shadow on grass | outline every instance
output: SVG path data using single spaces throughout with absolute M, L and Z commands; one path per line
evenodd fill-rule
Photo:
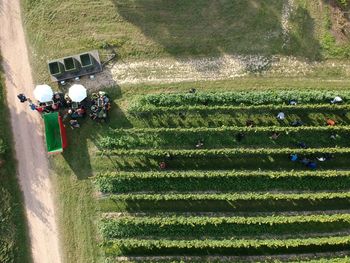
M 283 247 L 263 245 L 256 247 L 251 246 L 234 248 L 221 246 L 213 247 L 208 246 L 202 247 L 184 247 L 160 245 L 159 247 L 154 246 L 154 247 L 142 244 L 138 246 L 129 246 L 122 244 L 118 248 L 118 254 L 126 256 L 133 256 L 140 255 L 138 256 L 153 255 L 159 256 L 166 255 L 198 256 L 209 255 L 219 255 L 250 256 L 257 256 L 285 254 L 307 253 L 330 252 L 340 252 L 348 248 L 346 244 L 342 243 L 338 244 L 308 244 L 296 246 L 281 246 Z M 107 252 L 111 253 L 111 249 Z
M 272 154 L 268 155 L 260 154 L 239 154 L 229 157 L 220 156 L 214 157 L 209 156 L 195 157 L 176 157 L 166 158 L 166 151 L 164 151 L 164 157 L 153 158 L 140 155 L 136 156 L 120 155 L 122 156 L 106 156 L 100 157 L 101 161 L 97 167 L 102 172 L 109 172 L 104 163 L 108 160 L 114 163 L 118 170 L 133 171 L 140 171 L 159 170 L 159 163 L 164 161 L 167 165 L 167 170 L 174 170 L 178 171 L 191 170 L 274 170 L 306 170 L 308 168 L 300 162 L 291 162 L 288 154 Z M 318 169 L 324 170 L 331 169 L 339 169 L 343 170 L 348 168 L 348 159 L 350 154 L 346 153 L 338 153 L 332 155 L 334 159 L 324 162 L 318 162 Z M 301 161 L 304 157 L 308 159 L 316 161 L 317 154 L 299 155 Z
M 207 177 L 199 178 L 198 177 L 187 177 L 164 178 L 125 178 L 121 177 L 110 179 L 107 183 L 103 180 L 99 185 L 103 194 L 114 193 L 122 193 L 145 192 L 153 193 L 160 192 L 187 192 L 206 191 L 229 192 L 278 191 L 347 191 L 350 187 L 350 178 L 346 176 L 338 176 L 333 178 L 313 176 L 303 177 L 294 177 L 296 176 L 277 178 L 271 178 L 264 176 L 243 176 L 227 177 L 223 176 L 217 177 Z
M 93 175 L 92 161 L 90 157 L 93 153 L 94 149 L 98 148 L 97 141 L 98 138 L 107 134 L 110 128 L 127 127 L 133 127 L 123 112 L 116 103 L 115 100 L 121 99 L 122 95 L 121 90 L 119 86 L 115 86 L 108 89 L 104 89 L 111 98 L 111 109 L 106 121 L 97 121 L 91 120 L 87 115 L 83 120 L 79 120 L 81 127 L 73 130 L 70 128 L 69 123 L 66 123 L 68 143 L 68 148 L 63 152 L 63 156 L 69 166 L 74 172 L 78 179 L 85 179 Z
M 140 29 L 144 35 L 162 46 L 166 52 L 175 57 L 182 57 L 190 55 L 196 55 L 200 56 L 211 55 L 216 56 L 224 54 L 240 55 L 244 54 L 248 55 L 255 54 L 267 56 L 274 55 L 289 55 L 305 57 L 311 60 L 317 60 L 321 59 L 319 40 L 314 38 L 315 24 L 308 10 L 297 4 L 290 12 L 290 18 L 282 18 L 285 11 L 284 1 L 265 0 L 261 1 L 250 0 L 242 1 L 238 0 L 232 1 L 218 1 L 200 0 L 192 1 L 182 0 L 174 1 L 152 0 L 148 1 L 138 0 L 113 0 L 117 13 L 127 21 Z M 256 67 L 248 62 L 246 68 L 247 72 L 254 72 Z M 288 19 L 290 26 L 287 34 L 283 19 Z M 212 70 L 219 71 L 221 64 Z
M 240 200 L 236 201 L 216 200 L 164 200 L 160 201 L 154 200 L 137 200 L 123 201 L 108 199 L 100 199 L 101 211 L 106 212 L 244 212 L 248 213 L 255 212 L 270 212 L 303 211 L 340 210 L 349 208 L 350 202 L 348 199 L 337 199 L 331 199 L 313 200 L 309 199 L 299 200 L 275 200 L 271 199 L 263 200 Z
M 332 134 L 332 130 L 326 131 L 296 131 L 280 132 L 277 139 L 271 139 L 274 129 L 267 131 L 263 131 L 249 130 L 244 132 L 244 137 L 240 139 L 237 135 L 241 134 L 237 131 L 206 131 L 204 132 L 200 131 L 196 132 L 192 131 L 167 131 L 150 133 L 149 131 L 145 132 L 134 132 L 127 129 L 122 132 L 111 132 L 110 137 L 104 137 L 104 140 L 110 143 L 104 147 L 107 149 L 148 149 L 152 148 L 159 149 L 196 149 L 196 145 L 199 140 L 203 141 L 203 149 L 236 148 L 240 147 L 247 148 L 262 148 L 267 146 L 270 148 L 288 148 L 299 147 L 298 142 L 305 142 L 308 148 L 339 147 L 350 147 L 350 142 L 348 139 L 348 132 L 345 130 L 336 132 L 338 138 L 330 140 Z M 114 141 L 116 137 L 120 139 Z
M 28 121 L 27 114 L 23 113 L 17 113 L 16 109 L 12 107 L 9 108 L 4 105 L 4 92 L 5 88 L 2 85 L 2 69 L 0 66 L 0 117 L 1 121 L 0 130 L 0 148 L 4 147 L 0 153 L 0 216 L 1 225 L 0 228 L 0 262 L 2 258 L 7 262 L 15 262 L 32 263 L 32 256 L 30 246 L 29 230 L 27 225 L 24 205 L 24 196 L 20 188 L 18 175 L 19 170 L 15 156 L 15 142 L 11 132 L 11 125 L 9 120 L 10 112 L 22 122 Z M 40 202 L 27 202 L 26 208 L 46 224 L 47 223 L 46 216 L 47 212 Z M 28 185 L 36 187 L 40 180 L 37 176 L 33 176 L 28 179 Z M 30 192 L 32 187 L 28 187 Z M 31 172 L 35 173 L 35 169 Z M 17 141 L 17 144 L 21 143 Z

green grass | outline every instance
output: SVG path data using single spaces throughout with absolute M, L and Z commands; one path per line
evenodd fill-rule
M 178 2 L 153 0 L 146 3 L 142 1 L 134 1 L 104 0 L 97 3 L 85 0 L 81 0 L 72 2 L 67 0 L 58 2 L 50 0 L 39 2 L 31 0 L 26 0 L 24 7 L 26 14 L 26 21 L 38 48 L 50 47 L 54 42 L 60 51 L 50 51 L 50 55 L 57 55 L 57 52 L 70 52 L 75 49 L 96 48 L 109 44 L 117 46 L 123 58 L 128 57 L 158 57 L 162 55 L 188 55 L 196 54 L 200 55 L 230 53 L 249 53 L 262 52 L 270 54 L 281 51 L 282 41 L 281 36 L 280 15 L 282 8 L 282 3 L 274 0 L 266 0 L 255 5 L 254 1 L 230 1 L 214 4 L 206 0 L 199 0 L 192 3 L 185 1 L 176 1 Z M 264 37 L 272 31 L 277 35 L 271 39 Z M 63 27 L 67 23 L 71 24 L 69 28 Z M 241 30 L 246 30 L 246 34 L 242 35 Z M 253 46 L 246 43 L 257 43 Z M 92 36 L 91 32 L 96 32 Z M 78 38 L 74 40 L 78 33 Z
M 48 80 L 47 60 L 98 48 L 103 60 L 108 56 L 105 47 L 110 45 L 116 48 L 119 60 L 140 60 L 167 57 L 179 58 L 213 56 L 228 54 L 256 54 L 268 56 L 277 55 L 291 55 L 303 60 L 316 61 L 332 57 L 348 58 L 346 47 L 341 47 L 327 36 L 330 27 L 325 21 L 329 16 L 329 10 L 325 7 L 321 12 L 316 1 L 296 0 L 296 12 L 291 18 L 291 37 L 288 45 L 283 45 L 281 22 L 282 1 L 275 0 L 219 1 L 198 0 L 194 1 L 128 0 L 103 0 L 97 1 L 73 0 L 24 0 L 23 6 L 26 28 L 30 43 L 33 50 L 32 57 L 37 82 Z M 158 169 L 158 158 L 101 156 L 96 154 L 99 147 L 100 138 L 110 135 L 106 126 L 113 128 L 152 127 L 217 127 L 237 124 L 243 126 L 246 118 L 252 117 L 258 124 L 277 125 L 274 111 L 266 112 L 266 120 L 259 117 L 259 112 L 225 113 L 195 112 L 188 121 L 182 122 L 174 112 L 139 118 L 128 115 L 126 109 L 136 94 L 158 93 L 172 91 L 184 92 L 194 87 L 202 91 L 224 91 L 282 89 L 335 90 L 348 89 L 350 82 L 341 66 L 341 61 L 334 61 L 334 68 L 331 63 L 315 67 L 308 75 L 291 78 L 251 76 L 230 80 L 149 85 L 130 85 L 116 86 L 109 90 L 113 103 L 108 125 L 83 120 L 81 129 L 68 131 L 69 147 L 62 155 L 52 157 L 51 163 L 55 176 L 60 231 L 63 242 L 63 258 L 65 262 L 102 262 L 104 256 L 103 251 L 97 244 L 102 241 L 96 227 L 100 212 L 108 211 L 205 211 L 266 210 L 272 212 L 277 210 L 290 211 L 341 209 L 349 207 L 348 200 L 324 202 L 248 203 L 235 207 L 229 202 L 164 202 L 142 201 L 102 203 L 96 201 L 94 187 L 89 177 L 101 172 L 109 172 L 121 169 L 145 170 Z M 217 169 L 246 168 L 254 171 L 259 168 L 282 169 L 305 169 L 290 162 L 286 156 L 254 156 L 240 156 L 240 160 L 218 159 L 172 159 L 173 168 L 181 170 L 196 169 Z M 192 138 L 188 138 L 178 145 L 170 134 L 161 138 L 138 137 L 142 147 L 160 145 L 164 148 L 191 148 Z M 322 125 L 326 115 L 312 110 L 307 114 L 301 111 L 289 118 L 303 118 L 312 125 Z M 324 168 L 348 168 L 348 156 L 343 155 Z M 328 111 L 328 115 L 348 124 L 348 116 L 340 112 Z M 243 146 L 267 144 L 267 136 L 260 140 L 253 136 Z M 320 141 L 315 137 L 310 145 L 317 147 L 327 139 L 318 133 Z M 208 147 L 213 149 L 220 133 L 212 138 L 206 137 Z M 239 146 L 225 138 L 218 147 Z M 286 137 L 276 147 L 292 144 Z M 337 184 L 330 184 L 329 188 L 338 188 Z M 299 139 L 307 138 L 308 133 L 304 133 Z M 340 145 L 348 145 L 343 138 Z M 192 180 L 193 188 L 198 184 Z M 319 187 L 317 179 L 314 186 Z M 269 187 L 261 185 L 261 189 Z M 289 188 L 282 184 L 283 189 Z
M 23 207 L 23 198 L 20 191 L 16 175 L 16 163 L 13 156 L 12 141 L 10 130 L 9 113 L 5 103 L 5 88 L 3 85 L 2 73 L 0 70 L 0 204 L 0 262 L 5 263 L 24 262 L 22 263 L 31 262 L 29 240 L 27 233 L 27 227 Z
M 315 44 L 317 40 L 313 38 L 314 29 L 312 25 L 312 19 L 307 8 L 299 5 L 294 22 L 295 39 L 287 51 L 282 48 L 283 41 L 281 24 L 282 2 L 274 0 L 254 1 L 224 1 L 216 4 L 206 0 L 189 1 L 166 1 L 154 0 L 146 2 L 140 0 L 134 1 L 104 0 L 97 3 L 85 0 L 81 0 L 72 2 L 67 0 L 58 2 L 51 0 L 40 1 L 26 0 L 24 6 L 29 32 L 37 47 L 46 49 L 49 56 L 55 56 L 73 51 L 77 49 L 92 48 L 100 48 L 107 44 L 117 46 L 122 58 L 137 57 L 183 56 L 190 55 L 214 55 L 226 53 L 231 54 L 284 54 L 288 53 L 310 57 L 315 57 L 320 50 Z M 304 43 L 300 43 L 297 34 L 308 36 Z M 51 47 L 54 42 L 57 49 L 47 49 Z M 307 47 L 314 47 L 312 51 L 304 49 Z M 62 26 L 69 23 L 69 27 Z
M 188 92 L 190 88 L 196 87 L 200 91 L 208 92 L 242 91 L 247 90 L 251 91 L 272 90 L 283 90 L 294 89 L 311 90 L 315 89 L 322 90 L 340 90 L 347 89 L 350 84 L 350 80 L 346 78 L 339 79 L 327 75 L 326 77 L 316 77 L 300 76 L 292 78 L 253 76 L 224 80 L 209 81 L 187 82 L 183 82 L 167 84 L 144 84 L 116 86 L 122 89 L 122 93 L 123 97 L 128 97 L 137 94 L 139 95 L 144 94 L 171 92 Z
M 119 59 L 143 59 L 164 57 L 215 56 L 226 54 L 256 54 L 268 56 L 275 55 L 289 55 L 312 60 L 319 60 L 323 58 L 347 58 L 349 54 L 349 49 L 347 45 L 337 43 L 331 36 L 329 26 L 325 21 L 330 15 L 327 3 L 318 4 L 311 1 L 301 0 L 295 1 L 296 5 L 294 13 L 290 19 L 290 40 L 285 44 L 281 22 L 283 2 L 276 0 L 266 0 L 228 1 L 214 2 L 206 0 L 186 1 L 187 0 L 171 1 L 152 0 L 146 2 L 142 0 L 104 0 L 96 2 L 87 0 L 72 1 L 68 0 L 61 1 L 47 0 L 42 1 L 26 0 L 23 5 L 28 36 L 35 51 L 32 56 L 36 70 L 35 75 L 42 80 L 48 80 L 46 61 L 52 59 L 69 55 L 93 49 L 100 49 L 103 60 L 109 54 L 104 48 L 108 46 L 115 46 Z M 339 77 L 345 74 L 340 67 L 331 73 L 332 67 L 322 66 L 311 73 L 320 76 L 334 76 Z
M 54 181 L 57 194 L 58 216 L 58 224 L 60 229 L 60 233 L 63 249 L 63 262 L 77 262 L 81 263 L 88 262 L 102 262 L 100 251 L 96 245 L 99 241 L 96 231 L 96 218 L 98 213 L 98 209 L 94 195 L 94 190 L 89 181 L 82 178 L 77 177 L 74 172 L 66 161 L 62 156 L 57 156 L 51 159 L 51 163 L 54 173 Z

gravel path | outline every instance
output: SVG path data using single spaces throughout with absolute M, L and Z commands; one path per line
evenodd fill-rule
M 115 64 L 107 66 L 102 73 L 96 75 L 96 79 L 92 81 L 87 78 L 82 78 L 81 83 L 91 90 L 115 85 L 152 84 L 171 83 L 235 79 L 250 76 L 281 77 L 299 78 L 311 76 L 319 71 L 338 71 L 346 77 L 350 77 L 350 62 L 344 61 L 334 63 L 333 61 L 327 60 L 320 62 L 314 62 L 305 60 L 301 60 L 294 57 L 282 56 L 240 55 L 231 55 L 227 54 L 216 57 L 190 58 L 162 58 L 145 60 L 129 61 L 118 60 Z M 336 77 L 333 81 L 340 81 Z
M 46 151 L 44 147 L 42 120 L 38 114 L 30 110 L 27 103 L 23 104 L 19 103 L 16 94 L 23 93 L 32 96 L 33 83 L 24 33 L 22 23 L 20 10 L 20 0 L 0 0 L 0 48 L 2 52 L 2 65 L 5 72 L 5 81 L 7 92 L 7 99 L 8 105 L 11 115 L 11 122 L 15 144 L 16 158 L 18 162 L 18 175 L 21 188 L 23 192 L 25 209 L 29 230 L 29 234 L 31 245 L 31 251 L 34 263 L 60 263 L 59 244 L 54 209 L 54 204 Z

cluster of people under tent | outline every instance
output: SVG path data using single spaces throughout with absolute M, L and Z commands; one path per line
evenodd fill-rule
M 325 153 L 318 156 L 300 156 L 295 153 L 289 154 L 289 159 L 293 162 L 299 162 L 309 169 L 316 169 L 318 165 L 318 162 L 325 162 L 331 160 L 334 156 L 328 153 Z M 159 167 L 162 171 L 167 168 L 167 160 L 169 160 L 169 154 L 167 154 L 164 161 L 159 162 Z M 246 137 L 246 133 L 240 132 L 235 135 L 235 140 L 238 142 L 242 141 Z M 302 126 L 305 124 L 300 120 L 295 120 L 290 122 L 290 126 L 295 127 Z M 329 102 L 332 104 L 340 104 L 344 101 L 341 97 L 337 96 Z M 200 139 L 195 142 L 195 148 L 199 149 L 204 147 L 204 139 Z M 336 126 L 336 121 L 328 117 L 325 121 L 325 125 L 330 126 Z M 278 121 L 284 121 L 286 118 L 286 114 L 283 112 L 279 112 L 276 117 Z M 256 127 L 255 122 L 249 119 L 245 122 L 247 127 Z M 275 140 L 279 139 L 280 133 L 276 132 L 273 132 L 270 137 L 270 139 Z M 308 148 L 305 142 L 298 142 L 297 146 L 304 149 Z M 289 100 L 288 104 L 292 106 L 296 106 L 298 104 L 297 100 Z M 335 133 L 330 134 L 330 139 L 335 140 L 340 136 Z M 179 118 L 185 119 L 187 115 L 183 112 L 179 112 Z M 195 93 L 196 89 L 192 88 L 188 93 Z
M 107 95 L 104 91 L 100 91 L 97 93 L 93 93 L 91 97 L 90 116 L 91 120 L 105 120 L 109 111 L 111 107 L 111 104 L 109 99 Z
M 69 124 L 72 129 L 81 127 L 78 120 L 85 117 L 90 110 L 89 115 L 92 120 L 99 121 L 106 121 L 111 105 L 110 101 L 107 94 L 103 91 L 99 91 L 98 93 L 93 93 L 91 98 L 86 98 L 80 102 L 75 102 L 71 100 L 68 94 L 64 94 L 59 92 L 55 92 L 53 96 L 51 101 L 43 103 L 39 102 L 35 103 L 29 98 L 28 98 L 23 94 L 16 95 L 21 103 L 28 102 L 31 109 L 36 111 L 42 114 L 47 113 L 58 111 L 62 113 L 64 121 L 69 119 Z

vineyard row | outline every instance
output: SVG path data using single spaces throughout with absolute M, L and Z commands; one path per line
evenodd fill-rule
M 206 171 L 200 172 L 149 172 L 131 173 L 125 172 L 115 173 L 117 172 L 98 174 L 93 180 L 100 192 L 107 193 L 144 192 L 175 191 L 179 192 L 202 191 L 266 191 L 274 189 L 285 190 L 306 190 L 310 191 L 321 190 L 346 190 L 350 189 L 350 172 L 346 171 L 313 171 L 307 172 L 303 171 L 295 172 L 260 172 L 254 171 L 250 172 Z
M 234 92 L 212 93 L 172 93 L 150 94 L 138 97 L 133 104 L 146 105 L 148 104 L 156 106 L 177 106 L 186 104 L 191 105 L 221 105 L 244 104 L 252 105 L 273 104 L 288 104 L 292 100 L 301 103 L 319 103 L 330 102 L 336 96 L 341 96 L 345 101 L 350 99 L 350 91 L 323 91 L 311 90 L 309 91 L 272 91 L 250 92 Z
M 346 214 L 336 214 L 332 215 L 316 215 L 294 216 L 276 216 L 254 217 L 186 217 L 182 216 L 170 217 L 134 217 L 104 218 L 100 224 L 100 231 L 105 239 L 116 238 L 144 237 L 167 238 L 188 238 L 217 237 L 215 238 L 226 237 L 249 236 L 256 236 L 257 238 L 262 235 L 291 235 L 295 236 L 309 233 L 318 234 L 322 233 L 329 234 L 336 232 L 341 232 L 348 231 L 350 224 L 350 215 Z
M 249 239 L 217 240 L 154 240 L 132 239 L 117 239 L 103 243 L 104 249 L 107 256 L 132 255 L 139 254 L 143 255 L 154 254 L 160 255 L 165 254 L 194 254 L 207 252 L 214 253 L 240 255 L 266 253 L 268 252 L 272 254 L 278 253 L 308 252 L 318 252 L 330 250 L 339 250 L 348 248 L 350 244 L 350 236 L 338 236 L 334 237 L 324 237 L 300 239 L 269 239 L 265 240 Z

